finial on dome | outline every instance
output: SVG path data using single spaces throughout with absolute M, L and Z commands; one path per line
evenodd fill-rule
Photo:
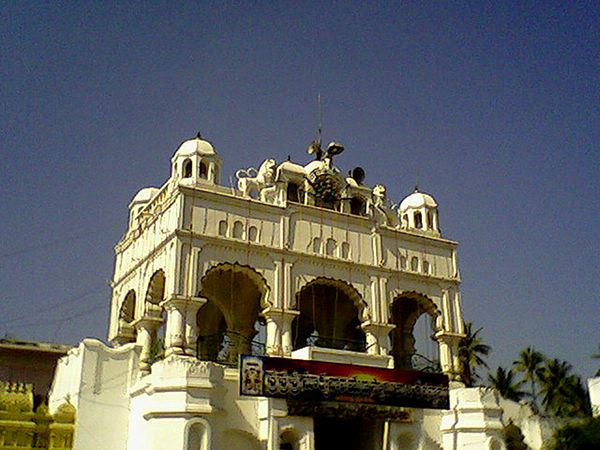
M 201 133 L 199 130 L 196 136 L 197 139 L 202 139 Z
M 414 191 L 412 192 L 419 192 L 418 184 L 419 182 L 419 170 L 417 170 L 417 174 L 416 175 Z

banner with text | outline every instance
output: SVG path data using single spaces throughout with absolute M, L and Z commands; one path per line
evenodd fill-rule
M 408 370 L 387 369 L 355 365 L 283 358 L 240 355 L 240 395 L 273 397 L 299 401 L 328 401 L 347 402 L 419 408 L 449 409 L 448 378 L 442 374 Z

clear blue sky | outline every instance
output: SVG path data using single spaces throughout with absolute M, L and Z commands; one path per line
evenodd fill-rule
M 3 2 L 0 6 L 1 145 L 0 272 L 2 314 L 0 332 L 24 339 L 75 342 L 86 336 L 105 338 L 114 246 L 126 228 L 128 202 L 141 187 L 161 185 L 169 175 L 169 160 L 179 143 L 199 131 L 214 143 L 224 162 L 225 179 L 240 167 L 255 166 L 266 156 L 303 162 L 311 159 L 304 151 L 316 132 L 316 94 L 323 96 L 325 141 L 336 139 L 347 147 L 336 163 L 343 169 L 364 166 L 368 184 L 386 184 L 393 200 L 398 201 L 412 190 L 416 174 L 420 172 L 420 187 L 437 198 L 444 236 L 460 241 L 460 261 L 465 319 L 483 327 L 483 338 L 494 347 L 489 365 L 507 365 L 528 345 L 572 363 L 578 373 L 589 377 L 599 364 L 590 358 L 600 341 L 599 262 L 600 2 L 218 2 L 106 2 Z

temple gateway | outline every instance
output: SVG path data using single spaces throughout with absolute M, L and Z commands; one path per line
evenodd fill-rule
M 510 410 L 519 426 L 527 429 L 528 445 L 538 449 L 544 432 L 517 408 L 507 408 L 492 390 L 463 387 L 458 347 L 464 333 L 456 243 L 442 235 L 436 200 L 417 188 L 398 204 L 388 198 L 385 185 L 366 186 L 364 169 L 338 169 L 343 145 L 312 142 L 305 164 L 268 158 L 254 168 L 239 168 L 235 186 L 221 185 L 221 159 L 212 144 L 199 135 L 182 143 L 171 158 L 171 175 L 162 186 L 141 188 L 129 205 L 128 229 L 116 246 L 108 341 L 110 346 L 88 338 L 59 362 L 50 397 L 50 411 L 69 401 L 75 411 L 74 449 L 195 449 L 410 449 L 504 448 L 502 433 Z

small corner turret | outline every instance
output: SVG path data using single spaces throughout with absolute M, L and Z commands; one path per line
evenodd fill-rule
M 171 159 L 172 165 L 172 170 L 171 179 L 180 181 L 178 182 L 186 185 L 205 184 L 211 184 L 218 185 L 220 182 L 221 160 L 215 150 L 211 143 L 203 139 L 199 132 L 195 138 L 184 141 L 179 147 Z
M 440 231 L 438 217 L 438 205 L 434 198 L 430 195 L 419 191 L 416 185 L 414 192 L 405 198 L 400 204 L 398 211 L 401 218 L 401 229 L 412 231 L 423 232 L 435 236 L 440 236 Z

